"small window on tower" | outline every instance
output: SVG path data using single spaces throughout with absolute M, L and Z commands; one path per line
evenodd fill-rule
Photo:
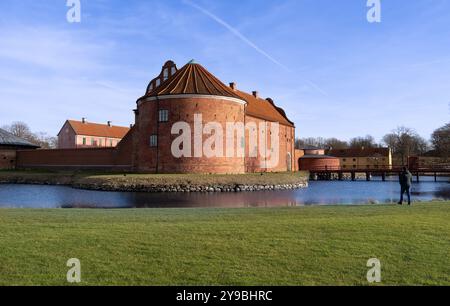
M 167 110 L 159 110 L 159 122 L 168 122 L 169 118 L 168 119 L 169 115 L 169 111 Z
M 176 69 L 177 68 L 173 67 L 171 69 L 171 75 L 174 75 L 176 73 Z
M 163 71 L 163 81 L 166 81 L 168 79 L 169 75 L 169 69 L 167 68 L 166 67 Z
M 151 135 L 150 138 L 150 147 L 157 147 L 158 144 L 157 135 Z

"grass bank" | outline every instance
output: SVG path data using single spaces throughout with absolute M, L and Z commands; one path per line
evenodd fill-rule
M 238 186 L 278 186 L 297 185 L 301 186 L 307 183 L 308 174 L 305 172 L 250 174 L 223 175 L 205 174 L 131 174 L 133 173 L 122 174 L 91 172 L 73 172 L 67 171 L 57 172 L 35 171 L 0 171 L 0 183 L 65 185 L 85 189 L 116 191 L 146 191 L 150 192 L 167 191 L 184 191 L 192 189 L 200 189 L 195 191 L 205 191 L 211 187 L 216 191 L 223 189 L 234 189 Z
M 74 257 L 81 260 L 83 285 L 366 285 L 367 259 L 376 257 L 382 262 L 382 285 L 450 285 L 450 202 L 437 203 L 425 203 L 410 207 L 394 205 L 284 208 L 269 209 L 173 209 L 109 210 L 36 210 L 0 209 L 0 285 L 66 285 L 67 260 Z

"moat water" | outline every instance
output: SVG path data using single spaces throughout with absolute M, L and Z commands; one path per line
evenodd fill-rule
M 372 182 L 360 181 L 353 182 L 347 181 L 312 181 L 308 188 L 298 190 L 258 192 L 226 193 L 161 193 L 157 194 L 126 192 L 107 192 L 82 190 L 61 186 L 13 185 L 0 185 L 0 208 L 233 208 L 256 207 L 286 207 L 310 205 L 342 205 L 363 204 L 396 203 L 399 199 L 399 185 L 395 178 L 385 183 L 376 178 Z M 423 177 L 420 183 L 415 183 L 412 189 L 413 201 L 450 200 L 450 187 L 449 178 L 439 178 L 438 182 L 434 182 L 434 178 Z

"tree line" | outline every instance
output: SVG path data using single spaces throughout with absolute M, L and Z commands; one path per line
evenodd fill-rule
M 57 137 L 53 137 L 43 132 L 32 132 L 30 128 L 26 123 L 22 122 L 14 122 L 9 125 L 5 125 L 1 127 L 3 129 L 17 137 L 19 137 L 39 146 L 43 149 L 50 149 L 57 148 L 58 141 Z
M 422 137 L 413 129 L 405 127 L 399 127 L 393 130 L 384 136 L 380 142 L 377 142 L 373 136 L 369 135 L 361 137 L 357 137 L 353 138 L 348 141 L 332 138 L 313 137 L 307 138 L 297 139 L 295 144 L 297 149 L 306 146 L 314 146 L 324 148 L 342 149 L 366 147 L 367 148 L 390 147 L 395 157 L 401 158 L 404 163 L 408 156 L 418 155 L 422 155 L 426 153 L 430 153 L 436 157 L 450 158 L 450 122 L 434 131 L 429 141 Z

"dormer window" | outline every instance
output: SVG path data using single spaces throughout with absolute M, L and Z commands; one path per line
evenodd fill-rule
M 168 79 L 169 75 L 169 69 L 167 68 L 166 67 L 163 71 L 163 81 L 166 81 Z
M 150 93 L 152 91 L 154 87 L 153 84 L 154 83 L 151 83 L 149 89 Z
M 176 73 L 176 69 L 173 65 L 173 67 L 171 67 L 171 75 L 174 75 Z
M 160 78 L 159 80 L 158 78 L 156 81 L 156 87 L 160 86 L 161 82 Z

